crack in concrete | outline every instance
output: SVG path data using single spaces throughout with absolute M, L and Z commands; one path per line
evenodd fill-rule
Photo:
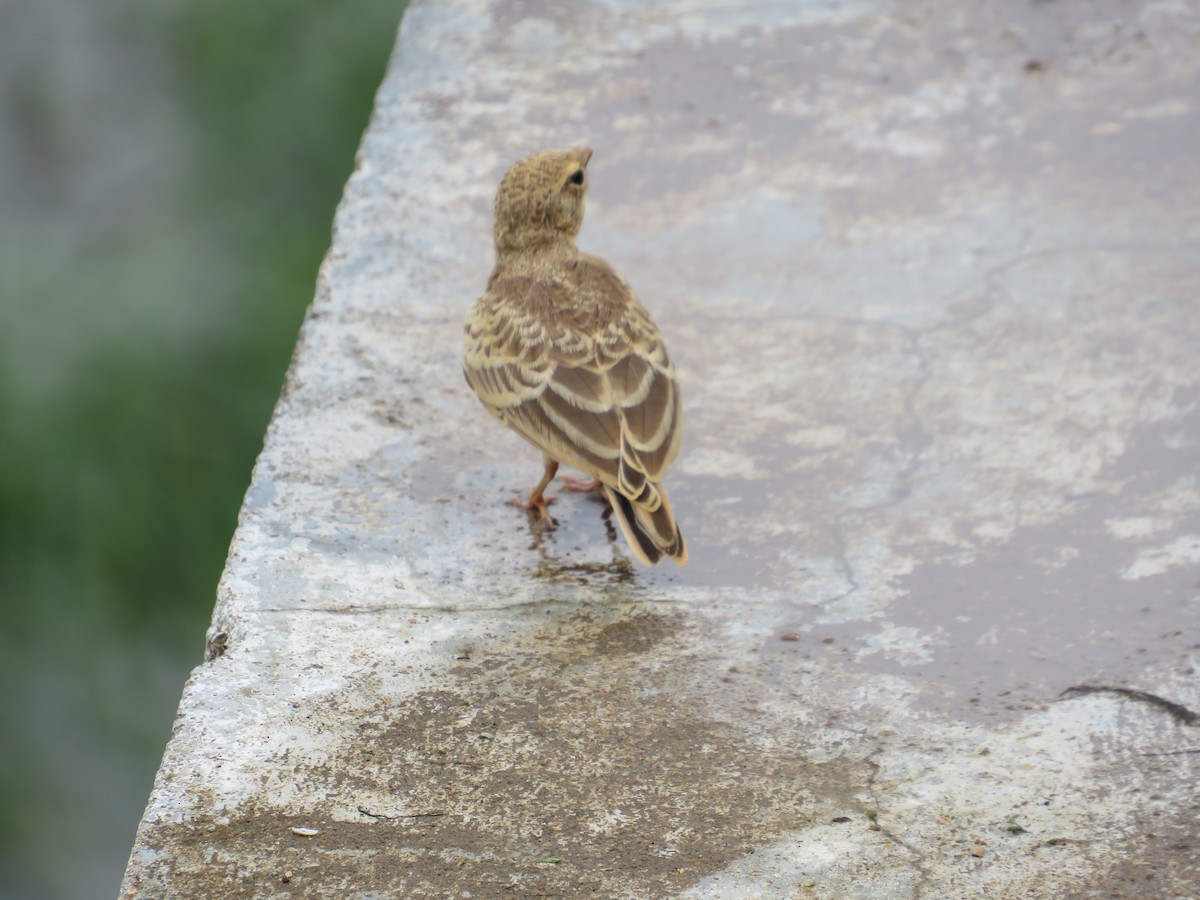
M 873 739 L 873 750 L 865 759 L 870 771 L 866 788 L 872 796 L 874 803 L 873 809 L 867 815 L 883 836 L 905 850 L 911 858 L 911 863 L 920 875 L 914 887 L 909 900 L 922 900 L 925 888 L 932 883 L 930 870 L 926 863 L 926 855 L 924 851 L 906 841 L 886 825 L 879 820 L 883 806 L 879 792 L 878 779 L 883 769 L 877 758 L 889 749 L 881 740 Z M 859 731 L 860 737 L 867 738 L 865 733 Z

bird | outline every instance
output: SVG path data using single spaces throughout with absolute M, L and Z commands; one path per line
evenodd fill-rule
M 571 490 L 596 490 L 606 498 L 631 550 L 640 561 L 651 566 L 666 557 L 681 565 L 688 561 L 687 547 L 662 482 L 682 443 L 682 404 L 677 375 L 657 326 L 629 284 L 604 259 L 579 251 L 576 240 L 583 222 L 591 148 L 581 146 L 566 150 L 540 150 L 514 163 L 500 181 L 494 204 L 495 263 L 484 292 L 469 309 L 464 323 L 463 368 L 466 381 L 490 414 L 542 452 L 545 472 L 526 500 L 510 501 L 554 525 L 545 491 L 562 463 L 583 473 L 592 480 L 564 479 Z

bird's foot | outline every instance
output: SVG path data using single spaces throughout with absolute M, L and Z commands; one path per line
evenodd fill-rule
M 557 523 L 548 510 L 549 505 L 556 502 L 556 498 L 538 495 L 530 497 L 529 501 L 525 501 L 518 497 L 511 499 L 509 503 L 527 511 L 536 511 L 541 521 L 552 527 Z
M 586 493 L 600 490 L 601 482 L 597 479 L 579 479 L 568 475 L 564 475 L 561 480 L 565 490 L 578 493 Z

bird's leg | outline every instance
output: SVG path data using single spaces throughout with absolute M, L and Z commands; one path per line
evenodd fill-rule
M 559 467 L 559 462 L 546 456 L 544 475 L 531 493 L 528 501 L 523 501 L 519 498 L 515 498 L 509 502 L 525 510 L 537 510 L 541 519 L 549 524 L 554 524 L 554 520 L 547 508 L 551 503 L 555 502 L 555 498 L 544 498 L 544 491 L 555 476 Z
M 601 484 L 599 479 L 579 479 L 569 475 L 566 475 L 561 479 L 564 485 L 564 489 L 573 492 L 582 493 L 586 493 L 599 490 Z

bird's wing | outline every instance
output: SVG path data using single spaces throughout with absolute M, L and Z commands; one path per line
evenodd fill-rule
M 678 454 L 682 431 L 680 394 L 674 368 L 656 328 L 639 303 L 617 327 L 607 330 L 597 343 L 597 357 L 613 360 L 606 372 L 615 409 L 621 422 L 621 444 L 617 488 L 634 502 L 657 507 L 652 484 L 660 482 L 667 468 Z
M 616 483 L 619 466 L 621 427 L 606 376 L 591 363 L 590 342 L 567 327 L 552 314 L 556 304 L 555 287 L 532 279 L 511 278 L 495 281 L 468 314 L 464 338 L 464 372 L 468 382 L 490 413 L 551 457 L 603 481 Z
M 521 278 L 495 280 L 468 316 L 465 332 L 464 370 L 468 381 L 490 412 L 549 455 L 614 487 L 633 501 L 659 505 L 652 483 L 659 481 L 679 449 L 681 430 L 679 393 L 673 367 L 654 324 L 629 287 L 601 260 L 585 257 L 551 283 Z

